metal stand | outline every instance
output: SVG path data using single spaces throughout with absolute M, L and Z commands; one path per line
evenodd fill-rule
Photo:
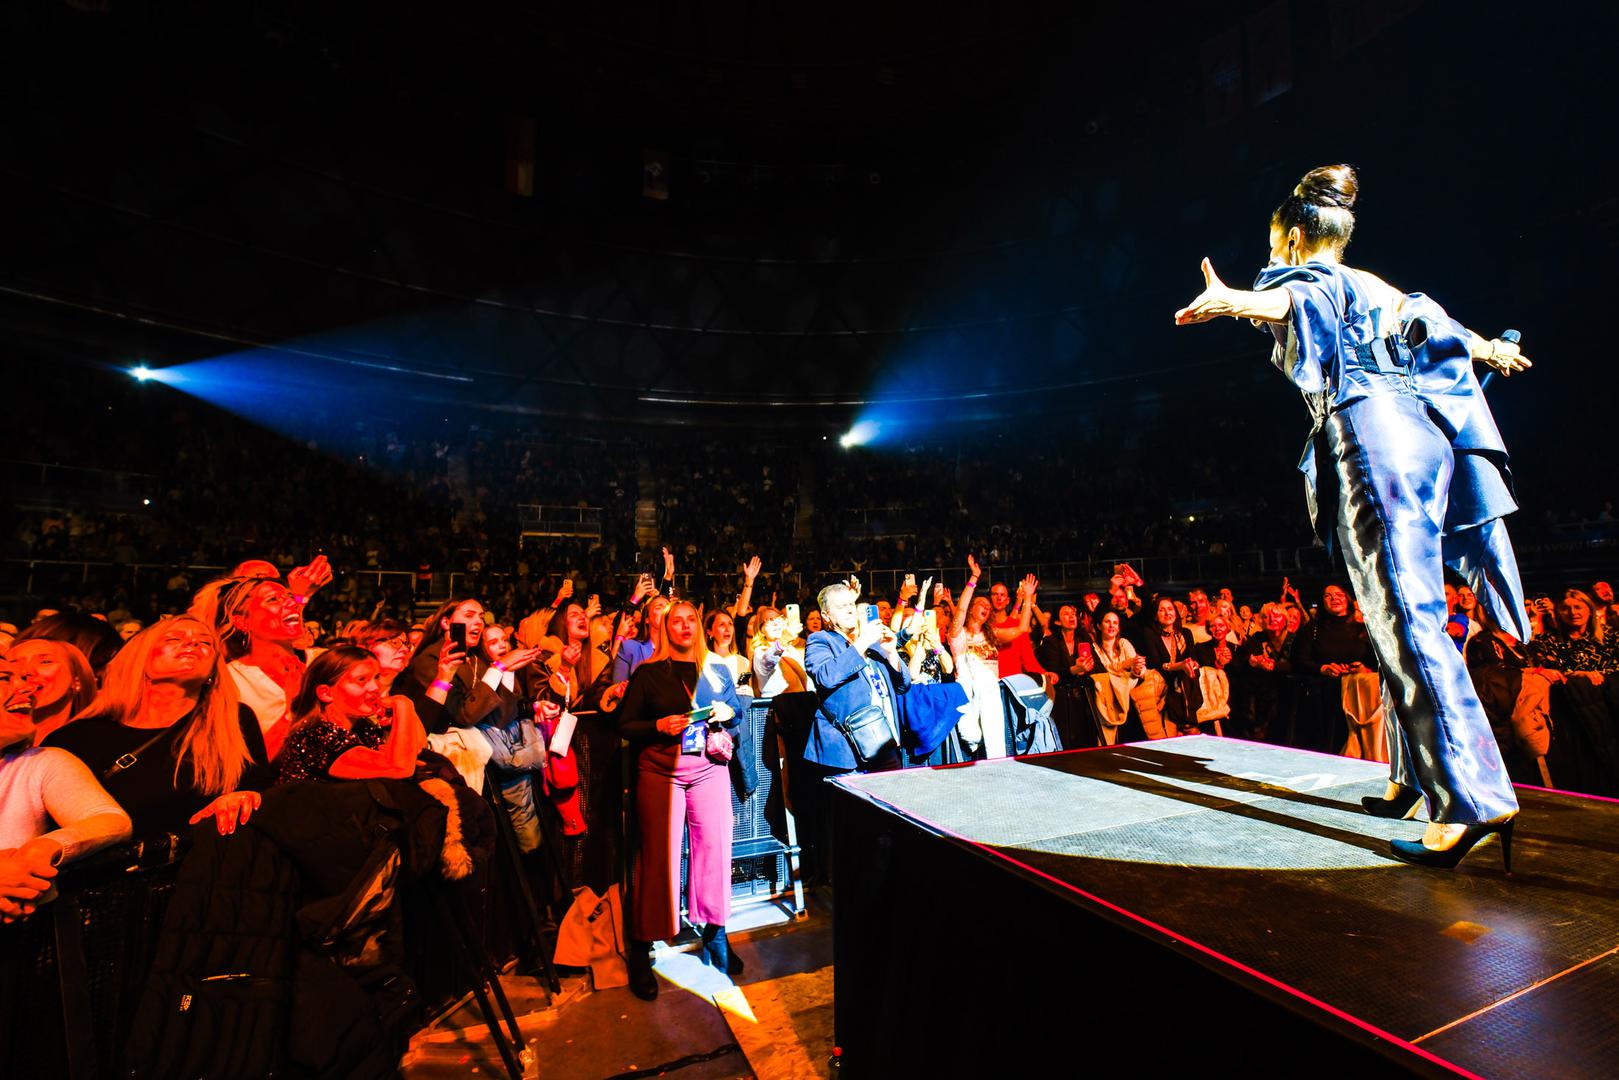
M 488 1030 L 512 1080 L 521 1080 L 524 1074 L 522 1055 L 525 1043 L 493 962 L 474 930 L 463 899 L 451 883 L 436 880 L 427 889 L 443 924 L 449 928 L 452 944 L 475 976 L 472 991 L 478 1003 Z M 509 1030 L 509 1036 L 501 1027 L 502 1017 Z M 490 1005 L 491 996 L 498 1006 L 499 1013 Z
M 520 847 L 504 801 L 491 774 L 485 779 L 485 793 L 495 819 L 498 847 L 514 889 L 517 905 L 527 919 L 530 927 L 529 950 L 536 954 L 550 995 L 560 994 L 561 986 L 553 961 L 555 946 L 554 936 L 548 940 L 543 928 L 543 921 L 528 881 L 522 861 Z M 536 814 L 543 812 L 544 807 L 536 807 Z

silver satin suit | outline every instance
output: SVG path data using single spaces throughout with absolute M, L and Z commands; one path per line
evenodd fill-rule
M 1494 736 L 1455 642 L 1446 634 L 1445 566 L 1450 565 L 1468 578 L 1480 600 L 1505 629 L 1527 640 L 1521 585 L 1502 517 L 1515 509 L 1505 451 L 1472 369 L 1467 332 L 1426 296 L 1401 294 L 1372 275 L 1329 263 L 1269 267 L 1257 280 L 1256 289 L 1286 288 L 1292 301 L 1288 324 L 1277 327 L 1272 362 L 1302 391 L 1315 425 L 1300 468 L 1305 473 L 1312 517 L 1325 544 L 1341 549 L 1381 669 L 1394 782 L 1423 791 L 1431 821 L 1474 825 L 1516 813 L 1517 802 Z

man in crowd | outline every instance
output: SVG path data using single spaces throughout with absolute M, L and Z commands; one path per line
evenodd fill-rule
M 819 703 L 803 756 L 829 775 L 856 770 L 883 771 L 901 767 L 898 747 L 901 741 L 899 695 L 909 690 L 910 672 L 899 656 L 895 634 L 879 620 L 861 620 L 854 589 L 843 582 L 822 588 L 818 600 L 825 628 L 810 635 L 805 648 L 805 667 L 815 685 Z M 847 732 L 850 722 L 870 714 L 873 707 L 879 710 L 890 737 L 886 746 L 861 760 Z

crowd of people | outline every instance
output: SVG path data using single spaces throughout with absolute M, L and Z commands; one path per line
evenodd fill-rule
M 6 621 L 0 621 L 0 919 L 26 923 L 50 900 L 59 871 L 119 841 L 156 835 L 203 838 L 289 834 L 285 821 L 338 802 L 353 783 L 395 785 L 397 803 L 438 819 L 432 871 L 447 882 L 516 873 L 549 920 L 565 921 L 578 896 L 625 905 L 622 975 L 591 965 L 596 982 L 656 995 L 651 946 L 690 925 L 700 956 L 723 973 L 741 969 L 728 941 L 733 801 L 752 797 L 768 769 L 776 798 L 798 815 L 810 879 L 826 879 L 828 838 L 817 808 L 818 780 L 847 771 L 915 767 L 1203 733 L 1388 761 L 1383 689 L 1361 614 L 1344 586 L 1151 589 L 1132 565 L 1099 562 L 1113 552 L 1196 555 L 1309 543 L 1284 507 L 1297 495 L 1285 469 L 1260 479 L 1223 454 L 1173 453 L 1174 468 L 1101 430 L 1071 444 L 1008 445 L 1001 436 L 873 452 L 822 441 L 565 437 L 492 424 L 422 440 L 372 420 L 332 427 L 318 445 L 275 444 L 287 467 L 259 468 L 268 435 L 228 416 L 177 404 L 171 427 L 194 433 L 179 447 L 133 425 L 114 486 L 148 505 L 11 510 Z M 1531 600 L 1529 642 L 1490 622 L 1461 583 L 1450 592 L 1451 624 L 1515 781 L 1619 796 L 1619 634 L 1608 633 L 1619 609 L 1606 582 Z M 1060 596 L 1010 567 L 1073 559 L 1113 568 L 1093 592 Z M 520 536 L 523 504 L 589 509 L 587 535 Z M 1217 419 L 1200 433 L 1212 448 L 1240 441 Z M 1606 506 L 1574 514 L 1601 529 Z
M 894 596 L 870 594 L 855 576 L 806 596 L 765 593 L 755 555 L 720 597 L 688 596 L 677 587 L 679 555 L 667 547 L 620 597 L 570 573 L 529 575 L 548 595 L 456 593 L 422 620 L 354 608 L 324 555 L 284 574 L 273 560 L 249 560 L 197 587 L 146 624 L 122 610 L 39 610 L 24 628 L 0 627 L 5 753 L 0 759 L 0 919 L 27 920 L 49 899 L 59 868 L 126 838 L 207 830 L 221 837 L 346 781 L 403 782 L 444 810 L 438 870 L 447 881 L 468 878 L 500 841 L 512 844 L 528 884 L 552 917 L 562 918 L 578 889 L 606 897 L 628 884 L 624 979 L 639 996 L 656 996 L 651 943 L 677 935 L 684 910 L 706 962 L 735 975 L 741 963 L 727 945 L 733 801 L 757 789 L 759 768 L 797 777 L 784 798 L 812 817 L 815 781 L 841 772 L 931 765 L 1202 732 L 1388 761 L 1382 698 L 1373 652 L 1353 598 L 1337 583 L 1306 599 L 1290 582 L 1265 601 L 1216 588 L 1152 593 L 1131 565 L 1117 564 L 1105 589 L 1043 604 L 1038 580 L 994 581 L 971 553 L 958 581 L 905 578 Z M 1515 780 L 1619 796 L 1619 739 L 1615 738 L 1619 603 L 1606 582 L 1530 602 L 1535 637 L 1524 643 L 1488 620 L 1466 587 L 1452 588 L 1450 634 L 1468 661 Z M 763 739 L 748 718 L 755 701 L 774 707 Z M 681 897 L 682 835 L 689 836 L 689 870 Z

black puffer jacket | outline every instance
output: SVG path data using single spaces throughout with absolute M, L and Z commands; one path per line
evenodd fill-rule
M 344 783 L 302 783 L 271 789 L 249 824 L 222 838 L 210 822 L 197 827 L 192 851 L 182 865 L 128 1045 L 128 1073 L 141 1077 L 384 1075 L 392 1074 L 414 1023 L 412 986 L 403 974 L 396 885 L 405 877 L 436 871 L 447 811 L 412 782 L 364 781 Z M 356 942 L 384 943 L 368 952 L 355 953 Z

